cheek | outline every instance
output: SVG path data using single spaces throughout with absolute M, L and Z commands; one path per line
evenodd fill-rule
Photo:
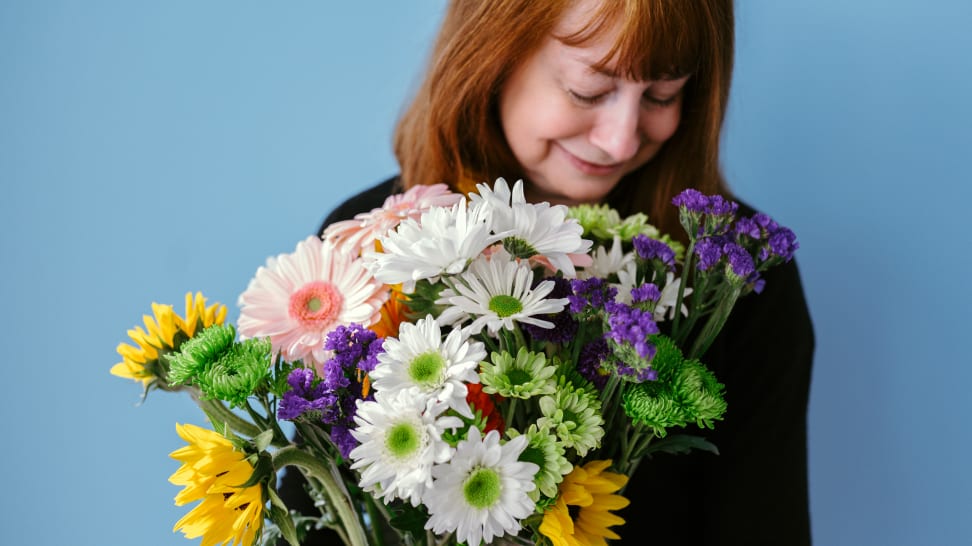
M 662 111 L 650 112 L 646 113 L 642 122 L 643 132 L 647 141 L 658 144 L 663 143 L 673 136 L 679 126 L 680 118 L 680 108 L 668 108 Z

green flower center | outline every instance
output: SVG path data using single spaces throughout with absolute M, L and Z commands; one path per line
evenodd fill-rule
M 488 306 L 490 310 L 496 313 L 499 317 L 504 318 L 511 316 L 522 311 L 523 307 L 522 303 L 516 298 L 508 295 L 496 295 L 491 298 Z
M 427 384 L 435 382 L 440 376 L 446 363 L 444 358 L 438 352 L 430 351 L 414 357 L 409 366 L 409 375 L 417 384 Z
M 474 471 L 465 481 L 463 487 L 463 492 L 466 502 L 471 506 L 478 509 L 483 509 L 488 508 L 495 504 L 500 497 L 501 491 L 501 481 L 499 475 L 493 470 L 489 468 L 481 468 Z
M 519 461 L 530 462 L 535 464 L 542 469 L 545 467 L 546 460 L 544 451 L 542 448 L 528 445 L 518 458 Z
M 307 303 L 307 308 L 312 312 L 316 312 L 322 307 L 322 303 L 320 299 L 316 297 L 312 297 Z
M 419 434 L 411 424 L 407 423 L 401 423 L 391 428 L 387 434 L 385 444 L 389 452 L 396 457 L 401 458 L 406 457 L 418 449 L 420 442 Z
M 517 237 L 508 237 L 503 240 L 503 246 L 506 251 L 510 253 L 513 257 L 521 259 L 527 259 L 538 254 L 537 250 L 524 239 Z
M 521 369 L 513 369 L 508 371 L 506 375 L 511 386 L 517 386 L 526 384 L 533 379 L 533 376 L 529 373 Z

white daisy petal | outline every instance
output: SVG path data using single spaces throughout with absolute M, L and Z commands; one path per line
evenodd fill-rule
M 430 516 L 424 527 L 437 534 L 455 532 L 457 540 L 469 544 L 478 544 L 482 541 L 489 542 L 508 533 L 515 534 L 521 529 L 521 520 L 534 512 L 535 505 L 528 495 L 535 487 L 533 478 L 539 468 L 536 464 L 517 460 L 526 446 L 526 436 L 521 436 L 501 445 L 499 433 L 491 430 L 484 438 L 476 427 L 470 427 L 466 440 L 460 441 L 452 458 L 448 463 L 435 466 L 432 471 L 434 494 L 430 491 L 423 500 L 429 510 Z

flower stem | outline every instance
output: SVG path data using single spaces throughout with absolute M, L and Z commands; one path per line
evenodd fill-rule
M 368 546 L 368 541 L 356 511 L 349 497 L 343 494 L 330 469 L 324 462 L 310 454 L 294 446 L 288 446 L 275 452 L 273 456 L 274 468 L 278 470 L 288 465 L 300 466 L 311 476 L 320 481 L 328 497 L 336 511 L 344 529 L 348 536 L 347 546 Z
M 680 282 L 674 307 L 675 311 L 672 328 L 672 335 L 676 342 L 681 342 L 680 337 L 679 325 L 681 320 L 681 308 L 683 301 L 686 286 L 691 282 L 693 275 L 693 261 L 695 242 L 695 238 L 693 237 L 685 254 L 685 258 Z
M 193 397 L 202 410 L 211 418 L 226 424 L 233 430 L 251 438 L 256 436 L 262 432 L 258 427 L 241 417 L 224 406 L 220 400 L 212 399 L 202 399 L 194 392 Z

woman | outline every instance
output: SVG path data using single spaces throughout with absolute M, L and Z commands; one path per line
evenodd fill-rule
M 708 193 L 730 195 L 719 170 L 719 138 L 728 98 L 733 54 L 733 12 L 730 0 L 455 0 L 450 3 L 424 82 L 398 126 L 394 144 L 402 174 L 348 200 L 328 217 L 324 226 L 379 206 L 388 194 L 419 184 L 446 182 L 459 192 L 472 191 L 476 182 L 524 178 L 528 200 L 567 204 L 608 202 L 623 213 L 646 212 L 665 233 L 682 234 L 671 198 L 687 186 Z M 660 455 L 642 464 L 624 492 L 632 501 L 618 532 L 631 543 L 676 544 L 808 544 L 810 540 L 806 471 L 806 414 L 814 336 L 795 264 L 791 262 L 766 274 L 766 291 L 742 300 L 704 360 L 726 386 L 728 412 L 715 431 L 693 431 L 716 443 L 721 454 Z

